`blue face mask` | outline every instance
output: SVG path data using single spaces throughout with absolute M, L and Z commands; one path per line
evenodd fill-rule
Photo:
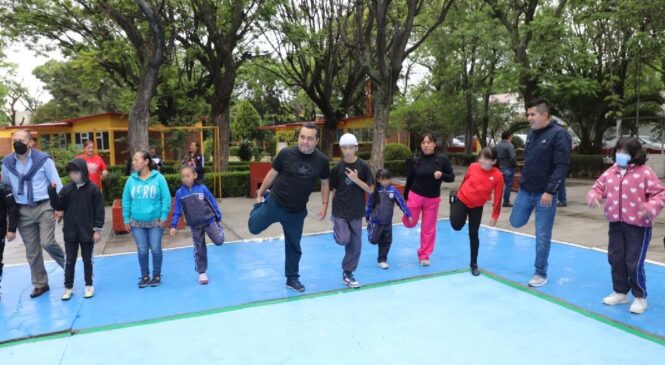
M 621 167 L 627 167 L 631 159 L 630 155 L 625 153 L 617 152 L 615 155 L 615 160 L 617 164 Z

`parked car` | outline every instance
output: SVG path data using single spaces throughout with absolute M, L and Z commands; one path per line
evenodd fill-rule
M 639 135 L 641 136 L 636 136 L 642 145 L 644 149 L 657 150 L 661 150 L 661 143 L 655 140 L 649 136 Z M 612 137 L 603 141 L 603 148 L 608 149 L 613 149 L 617 142 L 617 137 Z M 629 135 L 623 135 L 622 137 L 629 137 Z

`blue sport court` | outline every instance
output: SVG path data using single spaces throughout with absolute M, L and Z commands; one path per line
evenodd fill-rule
M 548 285 L 538 290 L 524 286 L 533 272 L 534 238 L 486 227 L 481 228 L 480 277 L 472 277 L 468 270 L 469 249 L 467 231 L 454 232 L 446 219 L 438 222 L 437 246 L 430 267 L 419 267 L 416 254 L 420 232 L 396 224 L 388 271 L 376 267 L 377 247 L 365 242 L 357 277 L 364 286 L 359 289 L 347 289 L 341 282 L 342 247 L 335 244 L 329 232 L 307 236 L 302 241 L 301 279 L 308 289 L 302 295 L 285 290 L 283 272 L 283 240 L 275 239 L 230 243 L 221 247 L 209 246 L 209 286 L 197 284 L 191 247 L 165 251 L 163 283 L 159 288 L 137 289 L 138 265 L 135 254 L 95 257 L 95 298 L 83 300 L 82 265 L 78 267 L 74 299 L 62 303 L 62 271 L 49 262 L 51 292 L 37 299 L 30 299 L 30 275 L 26 264 L 6 268 L 0 304 L 0 364 L 304 364 L 665 364 L 665 266 L 646 264 L 650 305 L 645 315 L 630 315 L 627 305 L 612 307 L 602 305 L 602 297 L 612 291 L 606 253 L 562 243 L 552 244 Z M 598 232 L 598 240 L 606 240 L 605 232 Z

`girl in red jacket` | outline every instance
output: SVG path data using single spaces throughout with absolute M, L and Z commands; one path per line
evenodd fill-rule
M 479 240 L 478 233 L 484 205 L 493 194 L 493 209 L 489 225 L 494 226 L 499 217 L 504 186 L 503 176 L 499 169 L 495 167 L 497 160 L 496 150 L 491 147 L 485 147 L 480 151 L 477 162 L 470 165 L 462 182 L 456 194 L 451 193 L 450 222 L 454 230 L 458 231 L 463 228 L 467 219 L 469 220 L 469 233 L 471 257 L 469 262 L 473 276 L 479 276 L 477 261 L 479 247 Z
M 608 259 L 611 269 L 613 292 L 603 299 L 604 304 L 612 306 L 627 303 L 629 289 L 635 298 L 629 310 L 633 313 L 641 315 L 647 308 L 647 294 L 644 264 L 655 218 L 665 206 L 665 189 L 653 170 L 645 164 L 647 156 L 638 139 L 631 137 L 619 139 L 615 148 L 615 164 L 603 173 L 597 180 L 587 196 L 588 206 L 599 206 L 604 203 L 604 211 L 609 223 Z

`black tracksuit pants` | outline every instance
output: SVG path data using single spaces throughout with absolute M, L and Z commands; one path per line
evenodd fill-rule
M 613 290 L 618 293 L 627 294 L 629 290 L 633 292 L 634 297 L 647 298 L 646 279 L 644 265 L 646 254 L 651 239 L 652 227 L 641 227 L 621 222 L 610 222 L 609 230 L 608 260 L 611 267 Z
M 479 238 L 478 233 L 483 211 L 483 207 L 471 208 L 468 207 L 458 199 L 457 199 L 451 204 L 450 213 L 450 222 L 453 229 L 459 232 L 464 226 L 468 217 L 469 222 L 468 233 L 469 231 L 470 251 L 470 265 L 473 267 L 477 267 L 477 260 L 479 249 Z
M 94 243 L 90 242 L 65 242 L 65 282 L 64 286 L 69 289 L 73 288 L 75 269 L 78 252 L 80 245 L 81 251 L 81 255 L 84 265 L 84 270 L 85 286 L 93 286 L 93 269 L 92 256 L 94 248 Z

